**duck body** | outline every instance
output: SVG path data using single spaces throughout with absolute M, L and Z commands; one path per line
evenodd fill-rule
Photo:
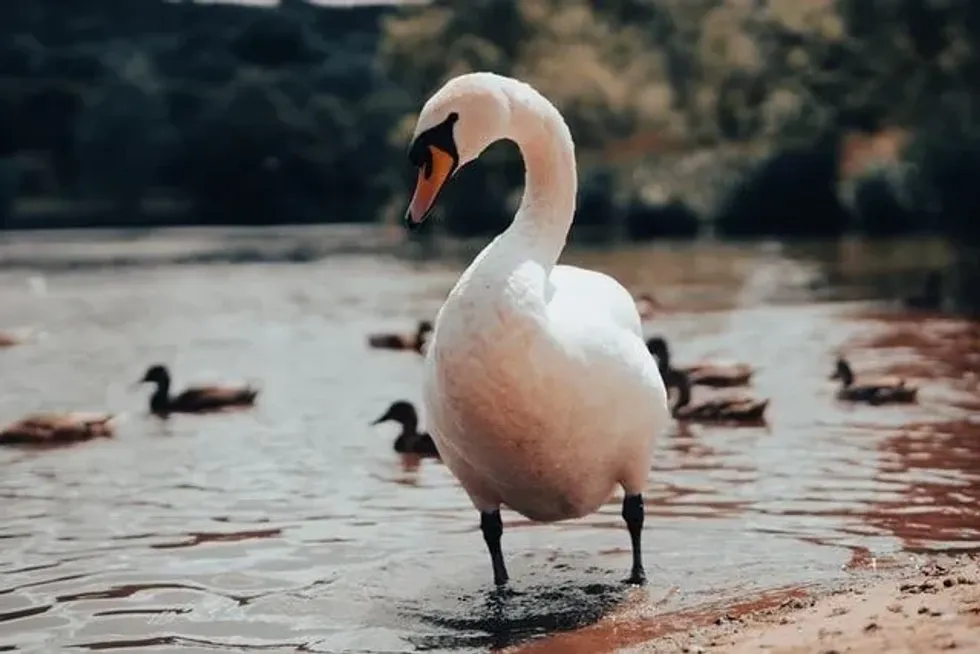
M 422 107 L 408 156 L 418 170 L 418 179 L 405 221 L 412 228 L 426 219 L 443 186 L 457 169 L 478 157 L 490 144 L 503 139 L 515 141 L 525 162 L 525 192 L 512 224 L 485 248 L 462 274 L 437 315 L 425 362 L 423 398 L 432 436 L 445 464 L 460 482 L 481 515 L 481 529 L 493 563 L 495 584 L 508 581 L 500 544 L 503 527 L 499 511 L 502 504 L 537 522 L 552 522 L 588 515 L 608 500 L 617 485 L 624 489 L 623 516 L 630 533 L 633 556 L 630 583 L 644 582 L 640 543 L 644 512 L 642 496 L 650 470 L 654 441 L 670 422 L 663 379 L 644 345 L 636 301 L 620 283 L 605 274 L 556 263 L 566 242 L 575 209 L 577 174 L 572 137 L 558 110 L 528 84 L 490 73 L 471 73 L 451 79 Z
M 841 384 L 835 396 L 841 400 L 875 405 L 890 404 L 904 404 L 915 403 L 917 399 L 918 387 L 899 377 L 856 377 L 847 359 L 839 358 L 836 364 L 835 372 L 830 379 L 841 379 Z
M 9 334 L 4 333 L 0 331 L 0 348 L 5 348 L 12 347 L 16 345 L 20 344 L 20 340 Z
M 428 338 L 432 331 L 433 325 L 431 321 L 424 320 L 419 322 L 417 329 L 414 334 L 382 333 L 369 335 L 368 340 L 369 347 L 376 349 L 399 350 L 413 350 L 421 354 L 424 353 Z
M 75 413 L 40 413 L 30 415 L 9 425 L 0 432 L 0 445 L 45 445 L 64 444 L 100 438 L 108 438 L 114 436 L 113 414 L 106 414 L 73 412 Z
M 749 365 L 736 363 L 730 364 L 705 364 L 688 365 L 680 369 L 690 376 L 692 384 L 715 388 L 727 388 L 749 385 L 753 372 Z
M 208 413 L 253 407 L 259 391 L 251 387 L 234 387 L 213 385 L 189 387 L 177 396 L 170 396 L 171 380 L 169 372 L 164 366 L 157 364 L 148 369 L 140 383 L 152 383 L 156 385 L 156 389 L 149 401 L 150 412 L 159 417 L 166 417 L 173 413 Z
M 874 405 L 889 404 L 908 404 L 917 402 L 917 387 L 887 387 L 865 384 L 856 384 L 852 386 L 839 388 L 836 397 L 840 400 L 865 403 Z
M 765 421 L 765 414 L 770 400 L 755 398 L 745 394 L 718 396 L 695 400 L 691 396 L 691 382 L 686 373 L 679 371 L 672 371 L 668 378 L 668 386 L 674 386 L 678 391 L 678 396 L 672 408 L 672 413 L 676 420 L 705 423 L 742 424 L 757 424 Z
M 231 388 L 215 386 L 198 386 L 188 388 L 178 395 L 171 398 L 158 391 L 151 398 L 151 411 L 156 414 L 175 413 L 197 413 L 212 412 L 235 408 L 253 406 L 259 392 L 255 389 L 246 387 L 242 388 Z

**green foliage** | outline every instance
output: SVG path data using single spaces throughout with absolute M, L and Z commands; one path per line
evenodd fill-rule
M 980 4 L 966 0 L 767 0 L 434 0 L 426 5 L 331 10 L 294 0 L 275 10 L 189 2 L 81 0 L 67 5 L 43 1 L 0 4 L 0 152 L 12 165 L 51 169 L 17 176 L 10 193 L 44 193 L 109 200 L 137 221 L 141 197 L 160 192 L 194 201 L 197 222 L 370 221 L 401 214 L 412 180 L 404 150 L 421 103 L 446 79 L 467 71 L 490 70 L 527 79 L 557 104 L 575 135 L 581 171 L 578 225 L 623 231 L 635 238 L 694 235 L 707 219 L 728 235 L 837 233 L 849 227 L 882 232 L 938 223 L 956 235 L 975 234 L 969 180 L 980 163 L 975 99 L 980 93 Z M 515 147 L 500 144 L 453 182 L 438 208 L 450 233 L 484 235 L 506 225 L 524 178 Z M 855 132 L 873 134 L 898 124 L 914 136 L 899 154 L 851 156 L 844 144 Z M 915 175 L 875 177 L 868 169 L 908 164 Z M 745 155 L 713 156 L 744 145 Z M 712 166 L 688 165 L 708 154 Z M 841 179 L 843 161 L 855 169 Z

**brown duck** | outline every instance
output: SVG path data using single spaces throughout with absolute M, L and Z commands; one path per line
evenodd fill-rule
M 9 425 L 0 432 L 0 445 L 54 445 L 78 442 L 103 437 L 107 438 L 114 436 L 113 414 L 75 413 L 43 413 L 33 414 Z
M 687 374 L 692 385 L 699 385 L 717 388 L 743 386 L 749 383 L 753 374 L 753 369 L 748 365 L 743 363 L 721 364 L 699 363 L 675 369 Z M 669 349 L 665 339 L 659 336 L 648 339 L 646 348 L 657 360 L 662 374 L 666 371 L 675 370 L 672 365 Z
M 0 348 L 6 348 L 15 346 L 21 344 L 22 340 L 8 333 L 0 332 Z
M 208 413 L 250 407 L 254 404 L 259 391 L 249 386 L 239 387 L 232 387 L 212 385 L 191 387 L 174 397 L 170 396 L 171 378 L 169 372 L 165 366 L 157 364 L 150 367 L 138 383 L 150 383 L 156 385 L 156 389 L 150 399 L 150 412 L 163 418 L 172 413 Z
M 717 396 L 692 402 L 691 391 L 692 385 L 688 374 L 673 369 L 665 378 L 665 384 L 677 390 L 677 397 L 672 407 L 672 413 L 676 420 L 683 421 L 713 423 L 758 424 L 765 421 L 764 415 L 769 403 L 769 399 L 758 399 L 743 395 Z
M 418 416 L 415 407 L 409 402 L 400 400 L 393 403 L 384 414 L 371 423 L 377 425 L 389 421 L 398 422 L 402 428 L 401 434 L 396 438 L 393 446 L 395 451 L 400 453 L 439 458 L 440 456 L 432 438 L 429 434 L 418 431 Z
M 387 333 L 371 334 L 368 338 L 369 347 L 377 349 L 402 350 L 413 350 L 422 354 L 433 329 L 432 321 L 423 320 L 418 323 L 416 331 L 411 334 Z
M 838 357 L 836 364 L 835 371 L 830 378 L 834 380 L 841 379 L 841 386 L 837 393 L 837 398 L 842 400 L 867 403 L 874 405 L 904 403 L 916 403 L 918 388 L 899 377 L 871 377 L 857 378 L 854 373 L 848 361 L 842 357 Z

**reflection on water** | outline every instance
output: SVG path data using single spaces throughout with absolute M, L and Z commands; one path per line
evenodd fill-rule
M 568 258 L 613 272 L 634 288 L 647 288 L 672 309 L 649 328 L 669 339 L 679 359 L 734 358 L 757 366 L 753 392 L 772 399 L 768 428 L 678 427 L 660 443 L 650 483 L 645 545 L 651 584 L 639 591 L 619 585 L 630 554 L 616 498 L 589 518 L 545 527 L 505 512 L 505 545 L 514 582 L 512 594 L 501 596 L 489 590 L 489 569 L 474 510 L 439 462 L 400 459 L 390 448 L 396 430 L 368 425 L 393 399 L 419 400 L 420 359 L 414 353 L 378 352 L 364 346 L 368 331 L 403 330 L 434 313 L 460 270 L 457 263 L 415 263 L 350 254 L 302 264 L 164 265 L 31 271 L 18 264 L 0 273 L 0 326 L 31 325 L 46 337 L 0 352 L 0 421 L 43 409 L 107 409 L 127 412 L 116 438 L 58 450 L 0 450 L 0 648 L 47 653 L 65 647 L 95 650 L 379 652 L 484 650 L 491 647 L 570 652 L 606 651 L 706 619 L 705 605 L 735 612 L 757 593 L 765 603 L 785 601 L 800 584 L 822 583 L 902 552 L 980 545 L 980 426 L 971 420 L 978 407 L 978 327 L 947 319 L 870 312 L 861 305 L 804 302 L 822 263 L 814 252 L 769 246 L 688 247 L 575 252 Z M 147 397 L 128 388 L 150 362 L 169 363 L 178 388 L 193 381 L 257 379 L 264 393 L 251 413 L 178 417 L 164 425 L 145 416 Z M 838 403 L 829 377 L 837 351 L 846 351 L 859 372 L 907 374 L 922 385 L 920 405 L 870 408 Z M 45 274 L 45 294 L 27 280 Z M 86 253 L 110 247 L 94 241 Z M 152 238 L 139 246 L 155 253 Z

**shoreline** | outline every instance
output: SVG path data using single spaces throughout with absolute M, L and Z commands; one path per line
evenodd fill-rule
M 980 553 L 924 556 L 916 564 L 887 561 L 853 570 L 851 577 L 830 585 L 777 588 L 752 596 L 663 613 L 655 600 L 627 601 L 625 605 L 592 626 L 507 648 L 508 654 L 613 654 L 745 654 L 763 652 L 770 654 L 843 654 L 848 651 L 863 654 L 930 654 L 934 652 L 980 652 Z
M 951 651 L 980 652 L 980 558 L 976 555 L 942 556 L 932 557 L 923 565 L 888 571 L 840 587 L 788 600 L 775 608 L 765 608 L 737 616 L 721 616 L 710 626 L 650 641 L 634 651 L 638 653 L 685 652 L 691 653 L 714 651 L 736 654 L 764 651 L 773 654 L 825 654 L 849 652 L 868 654 L 899 652 L 919 653 Z

